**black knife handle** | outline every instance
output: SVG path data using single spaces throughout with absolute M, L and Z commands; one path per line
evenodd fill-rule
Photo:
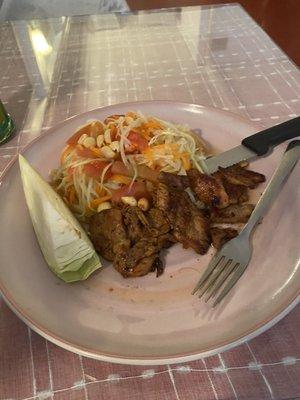
M 300 133 L 300 116 L 292 119 L 267 129 L 243 139 L 242 144 L 254 152 L 259 156 L 261 156 L 267 153 L 271 147 L 275 146 L 287 140 L 297 137 Z

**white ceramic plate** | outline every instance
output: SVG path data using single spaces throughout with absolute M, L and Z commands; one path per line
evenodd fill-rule
M 266 330 L 286 314 L 296 305 L 300 287 L 299 248 L 299 200 L 296 189 L 299 178 L 299 167 L 294 170 L 283 190 L 261 225 L 257 229 L 254 236 L 254 252 L 251 264 L 232 292 L 221 305 L 214 310 L 190 293 L 210 259 L 212 252 L 204 256 L 198 256 L 192 251 L 182 249 L 180 245 L 173 246 L 166 255 L 166 271 L 159 279 L 153 273 L 141 278 L 124 279 L 110 266 L 96 273 L 85 282 L 73 284 L 65 284 L 53 275 L 47 267 L 38 246 L 27 210 L 23 193 L 18 165 L 15 161 L 8 168 L 2 178 L 0 189 L 1 212 L 0 217 L 1 234 L 0 249 L 1 264 L 0 271 L 0 287 L 7 304 L 33 329 L 49 340 L 69 350 L 97 359 L 130 364 L 159 364 L 188 361 L 226 350 Z M 109 114 L 122 114 L 129 110 L 135 110 L 178 123 L 187 124 L 193 129 L 201 129 L 204 138 L 216 148 L 222 151 L 239 144 L 242 138 L 259 130 L 258 126 L 230 113 L 200 106 L 171 102 L 155 101 L 123 104 L 99 109 L 73 117 L 53 128 L 27 148 L 23 154 L 47 179 L 50 169 L 58 165 L 59 155 L 66 139 L 81 125 L 91 118 L 103 119 Z M 252 164 L 254 170 L 264 173 L 268 179 L 279 160 L 285 146 L 281 146 L 275 153 Z

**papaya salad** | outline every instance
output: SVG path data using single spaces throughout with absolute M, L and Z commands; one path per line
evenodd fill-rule
M 205 144 L 191 131 L 185 126 L 178 125 L 152 117 L 148 117 L 136 112 L 128 112 L 124 115 L 113 115 L 108 117 L 103 121 L 93 120 L 77 130 L 67 141 L 60 158 L 60 166 L 51 172 L 51 184 L 79 220 L 83 221 L 94 214 L 106 208 L 110 208 L 113 203 L 117 203 L 127 196 L 134 197 L 137 201 L 142 198 L 149 198 L 147 187 L 149 181 L 155 182 L 159 173 L 163 171 L 179 175 L 186 175 L 188 170 L 195 168 L 202 172 L 201 162 L 207 155 Z

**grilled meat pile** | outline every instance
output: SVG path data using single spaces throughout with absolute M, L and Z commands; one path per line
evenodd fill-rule
M 210 176 L 200 173 L 197 169 L 192 169 L 187 172 L 187 176 L 179 176 L 163 172 L 159 174 L 158 181 L 151 189 L 152 201 L 152 207 L 146 211 L 134 206 L 117 205 L 113 208 L 102 211 L 91 218 L 89 227 L 91 239 L 97 251 L 106 259 L 113 262 L 114 268 L 125 277 L 143 276 L 150 272 L 156 271 L 157 276 L 163 272 L 163 265 L 159 255 L 161 249 L 166 248 L 177 242 L 181 243 L 184 248 L 191 248 L 199 254 L 205 254 L 211 244 L 218 249 L 238 234 L 237 229 L 220 227 L 216 224 L 234 224 L 247 222 L 254 208 L 253 204 L 248 204 L 248 189 L 252 189 L 265 180 L 264 175 L 248 170 L 243 166 L 239 164 L 226 168 L 221 168 Z M 204 206 L 200 209 L 192 200 L 192 196 Z
M 93 216 L 90 222 L 90 231 L 91 239 L 97 251 L 106 259 L 113 262 L 114 268 L 125 277 L 142 276 L 152 271 L 157 271 L 157 277 L 163 272 L 163 266 L 158 254 L 162 248 L 169 247 L 172 242 L 172 238 L 170 232 L 171 228 L 168 220 L 162 211 L 154 207 L 145 213 L 137 207 L 127 206 L 121 206 L 105 210 Z

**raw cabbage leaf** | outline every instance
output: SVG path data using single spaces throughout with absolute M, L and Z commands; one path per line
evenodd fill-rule
M 47 263 L 51 270 L 60 278 L 66 282 L 72 282 L 85 279 L 96 270 L 101 267 L 101 262 L 92 244 L 85 231 L 58 194 L 54 190 L 28 162 L 22 155 L 19 155 L 19 162 L 26 201 L 35 232 L 42 252 Z

